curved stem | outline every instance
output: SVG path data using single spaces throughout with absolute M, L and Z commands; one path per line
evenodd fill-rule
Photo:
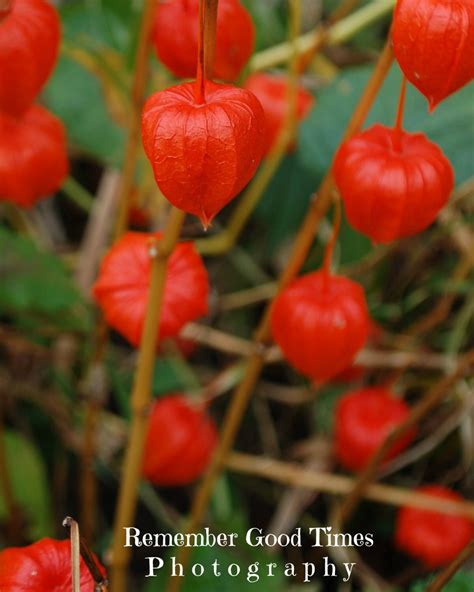
M 71 545 L 73 558 L 73 573 L 75 572 L 76 576 L 73 575 L 73 583 L 75 576 L 78 580 L 80 589 L 80 565 L 81 557 L 94 581 L 95 585 L 94 592 L 107 592 L 108 588 L 108 582 L 106 578 L 102 573 L 97 561 L 90 549 L 85 539 L 81 536 L 78 523 L 72 518 L 68 516 L 63 520 L 63 526 L 70 530 Z
M 165 283 L 167 262 L 178 240 L 185 213 L 173 208 L 162 240 L 150 239 L 149 254 L 151 260 L 150 281 L 145 320 L 140 345 L 137 370 L 135 376 L 131 399 L 132 416 L 130 430 L 130 434 L 125 456 L 114 527 L 111 592 L 126 592 L 127 588 L 126 574 L 130 558 L 130 549 L 124 546 L 124 528 L 133 524 L 140 480 L 143 453 L 148 421 L 147 413 L 151 398 L 151 387 L 156 350 L 159 342 L 158 330 Z
M 195 496 L 187 529 L 188 533 L 195 532 L 201 527 L 216 481 L 220 475 L 234 442 L 249 401 L 265 363 L 265 344 L 270 340 L 270 320 L 272 301 L 267 307 L 254 336 L 255 352 L 248 358 L 246 370 L 242 380 L 234 392 L 221 429 L 220 441 L 209 468 L 198 489 Z M 299 230 L 288 262 L 285 269 L 279 278 L 278 293 L 287 286 L 300 270 L 307 256 L 324 215 L 330 206 L 332 200 L 333 182 L 332 175 L 329 170 L 319 189 L 318 198 L 314 199 Z M 383 51 L 369 80 L 344 134 L 344 139 L 350 137 L 360 129 L 392 64 L 393 56 L 390 40 L 387 40 Z M 177 554 L 177 561 L 186 565 L 190 557 L 191 548 L 181 547 Z M 177 592 L 181 589 L 182 578 L 171 578 L 166 592 Z
M 66 517 L 62 525 L 69 528 L 70 534 L 71 558 L 71 570 L 72 592 L 80 592 L 81 585 L 80 566 L 80 542 L 79 525 L 72 517 Z

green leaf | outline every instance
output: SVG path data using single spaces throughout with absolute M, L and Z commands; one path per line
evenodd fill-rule
M 196 384 L 189 368 L 185 362 L 178 357 L 168 356 L 170 357 L 160 357 L 156 359 L 154 370 L 152 386 L 154 395 L 165 395 L 170 393 L 189 390 L 191 388 L 196 388 Z
M 474 573 L 466 571 L 458 571 L 453 577 L 443 588 L 443 592 L 473 592 Z M 410 589 L 410 592 L 425 592 L 429 583 L 433 580 L 433 577 L 415 583 Z
M 260 50 L 286 40 L 287 34 L 284 20 L 281 16 L 278 3 L 274 2 L 256 2 L 253 0 L 243 0 L 243 3 L 252 16 L 256 29 L 256 51 Z
M 341 397 L 348 389 L 347 384 L 329 384 L 324 387 L 318 397 L 318 401 L 313 406 L 313 411 L 315 420 L 315 424 L 317 433 L 321 433 L 328 434 L 332 433 L 334 421 L 336 405 Z
M 86 47 L 106 46 L 121 52 L 125 52 L 129 46 L 131 26 L 139 13 L 136 9 L 138 4 L 127 0 L 93 0 L 88 2 L 78 1 L 67 4 L 61 8 L 61 18 L 63 26 L 63 35 L 66 40 L 80 43 Z
M 46 323 L 65 329 L 75 329 L 79 330 L 87 328 L 89 319 L 85 305 L 79 292 L 73 283 L 60 259 L 50 253 L 40 251 L 30 239 L 16 234 L 4 228 L 0 228 L 0 250 L 3 254 L 0 264 L 0 282 L 2 286 L 0 293 L 0 312 L 14 317 L 17 322 L 40 327 Z
M 257 209 L 256 215 L 265 226 L 265 237 L 264 248 L 267 254 L 271 253 L 292 233 L 296 230 L 306 211 L 311 193 L 315 188 L 313 176 L 302 165 L 300 161 L 294 154 L 290 154 L 283 161 L 270 183 Z
M 44 93 L 45 99 L 48 106 L 64 123 L 67 129 L 69 143 L 77 149 L 109 165 L 120 167 L 122 159 L 124 138 L 124 132 L 113 120 L 106 107 L 100 83 L 94 76 L 76 62 L 66 57 L 61 57 Z
M 19 433 L 12 431 L 6 431 L 4 435 L 7 462 L 14 498 L 27 520 L 28 528 L 28 536 L 33 540 L 52 535 L 52 521 L 50 500 L 45 467 L 42 459 L 31 442 Z M 0 490 L 0 521 L 8 518 L 4 500 Z

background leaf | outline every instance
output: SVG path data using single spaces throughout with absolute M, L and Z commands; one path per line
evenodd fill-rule
M 61 57 L 44 93 L 47 105 L 66 125 L 69 143 L 77 150 L 81 151 L 109 165 L 119 166 L 122 159 L 124 139 L 124 133 L 118 124 L 114 122 L 105 104 L 102 89 L 98 79 L 75 61 L 69 58 Z
M 4 438 L 7 460 L 14 497 L 27 519 L 28 529 L 28 536 L 33 540 L 52 535 L 52 521 L 50 501 L 45 469 L 43 461 L 34 446 L 22 435 L 13 431 L 5 431 Z M 5 520 L 7 516 L 4 500 L 0 491 L 0 520 Z
M 65 329 L 85 330 L 88 325 L 88 314 L 80 294 L 60 259 L 52 254 L 40 251 L 30 239 L 0 227 L 0 250 L 3 254 L 0 264 L 0 280 L 2 287 L 0 294 L 0 312 L 15 317 L 16 321 L 25 324 L 33 323 L 34 326 L 40 327 L 46 323 Z

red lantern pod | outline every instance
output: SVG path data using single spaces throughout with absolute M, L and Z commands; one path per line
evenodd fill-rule
M 218 440 L 218 435 L 214 424 L 202 407 L 195 406 L 179 393 L 157 400 L 153 405 L 150 416 L 144 452 L 143 473 L 144 477 L 156 485 L 164 485 L 173 486 L 189 484 L 199 477 L 207 467 Z
M 45 538 L 29 546 L 14 548 L 8 548 L 0 552 L 0 591 L 5 592 L 37 592 L 68 591 L 72 590 L 71 571 L 71 549 L 69 540 L 61 541 Z M 80 592 L 94 592 L 95 586 L 93 579 L 87 567 L 81 557 L 80 570 Z
M 287 76 L 277 74 L 257 73 L 250 76 L 246 81 L 244 87 L 255 95 L 262 105 L 265 114 L 266 124 L 266 145 L 264 151 L 265 155 L 269 151 L 275 142 L 283 126 L 288 110 L 288 80 Z M 314 97 L 304 87 L 300 85 L 297 90 L 297 103 L 296 114 L 299 122 L 303 120 L 309 113 L 314 103 Z M 295 144 L 293 143 L 288 149 L 294 150 Z
M 152 165 L 156 182 L 167 199 L 178 208 L 199 217 L 205 228 L 222 208 L 239 193 L 253 176 L 262 156 L 264 141 L 264 115 L 261 105 L 252 93 L 235 87 L 206 82 L 204 88 L 205 102 L 199 103 L 195 101 L 196 83 L 182 84 L 154 94 L 147 100 L 142 117 L 142 135 L 145 152 Z
M 395 540 L 398 547 L 421 562 L 427 569 L 433 569 L 448 564 L 455 559 L 458 555 L 471 541 L 474 537 L 474 521 L 463 515 L 448 514 L 407 506 L 400 510 L 397 519 L 395 535 Z M 415 491 L 450 501 L 464 501 L 461 496 L 447 487 L 436 485 L 427 485 L 417 488 Z
M 386 388 L 379 387 L 365 388 L 347 393 L 338 401 L 335 417 L 335 452 L 339 461 L 345 468 L 355 471 L 363 470 L 390 432 L 407 418 L 409 414 L 409 408 L 403 400 L 399 399 Z M 385 457 L 385 461 L 394 458 L 408 446 L 416 435 L 416 430 L 410 430 L 394 444 Z
M 199 20 L 199 0 L 168 0 L 158 2 L 153 33 L 153 41 L 158 58 L 164 64 L 179 78 L 193 78 L 196 72 L 197 64 Z M 213 72 L 211 77 L 228 81 L 233 81 L 238 77 L 253 51 L 255 40 L 255 30 L 251 17 L 239 0 L 219 0 L 218 7 L 215 57 Z
M 128 232 L 109 250 L 102 262 L 98 278 L 93 288 L 94 295 L 109 325 L 122 335 L 135 347 L 139 346 L 146 313 L 151 269 L 151 262 L 149 252 L 149 237 L 162 238 L 160 233 L 151 234 L 135 232 Z M 177 245 L 170 257 L 167 266 L 159 329 L 160 338 L 176 337 L 185 324 L 207 314 L 209 285 L 207 271 L 193 244 L 187 241 Z
M 366 342 L 369 330 L 369 317 L 363 290 L 360 285 L 342 276 L 330 275 L 324 270 L 311 273 L 297 279 L 276 298 L 272 309 L 271 322 L 273 338 L 280 347 L 285 357 L 292 366 L 303 374 L 317 382 L 325 381 L 331 378 L 351 364 L 358 352 Z
M 0 19 L 0 110 L 15 116 L 20 116 L 34 101 L 51 73 L 56 61 L 59 47 L 60 35 L 60 24 L 57 12 L 46 0 L 11 0 L 11 7 Z
M 69 166 L 68 162 L 65 130 L 62 122 L 41 106 L 34 105 L 19 119 L 0 113 L 0 200 L 8 201 L 22 207 L 31 207 L 39 200 L 57 191 L 68 174 Z
M 430 141 L 421 133 L 409 133 L 377 124 L 343 143 L 336 154 L 333 170 L 336 184 L 343 200 L 347 217 L 352 226 L 375 241 L 385 243 L 421 232 L 431 224 L 448 200 L 454 186 L 454 174 L 450 163 L 439 147 Z
M 423 93 L 428 100 L 431 109 L 448 96 L 455 92 L 474 78 L 474 53 L 473 49 L 474 29 L 474 3 L 470 0 L 398 0 L 394 14 L 392 29 L 393 48 L 397 60 L 407 79 Z

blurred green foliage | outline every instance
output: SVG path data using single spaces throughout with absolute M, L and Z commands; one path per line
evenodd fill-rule
M 26 522 L 28 537 L 34 540 L 47 536 L 51 536 L 53 531 L 51 510 L 50 489 L 44 462 L 34 445 L 20 433 L 9 430 L 4 433 L 4 442 L 7 464 L 9 471 L 13 496 Z M 0 490 L 0 521 L 5 520 L 8 516 L 5 501 Z
M 31 239 L 20 235 L 0 226 L 0 250 L 3 254 L 0 263 L 0 282 L 2 286 L 0 293 L 0 310 L 14 319 L 17 324 L 27 327 L 39 335 L 47 331 L 48 327 L 63 331 L 87 331 L 90 327 L 88 311 L 74 282 L 61 260 L 55 255 L 39 249 Z

